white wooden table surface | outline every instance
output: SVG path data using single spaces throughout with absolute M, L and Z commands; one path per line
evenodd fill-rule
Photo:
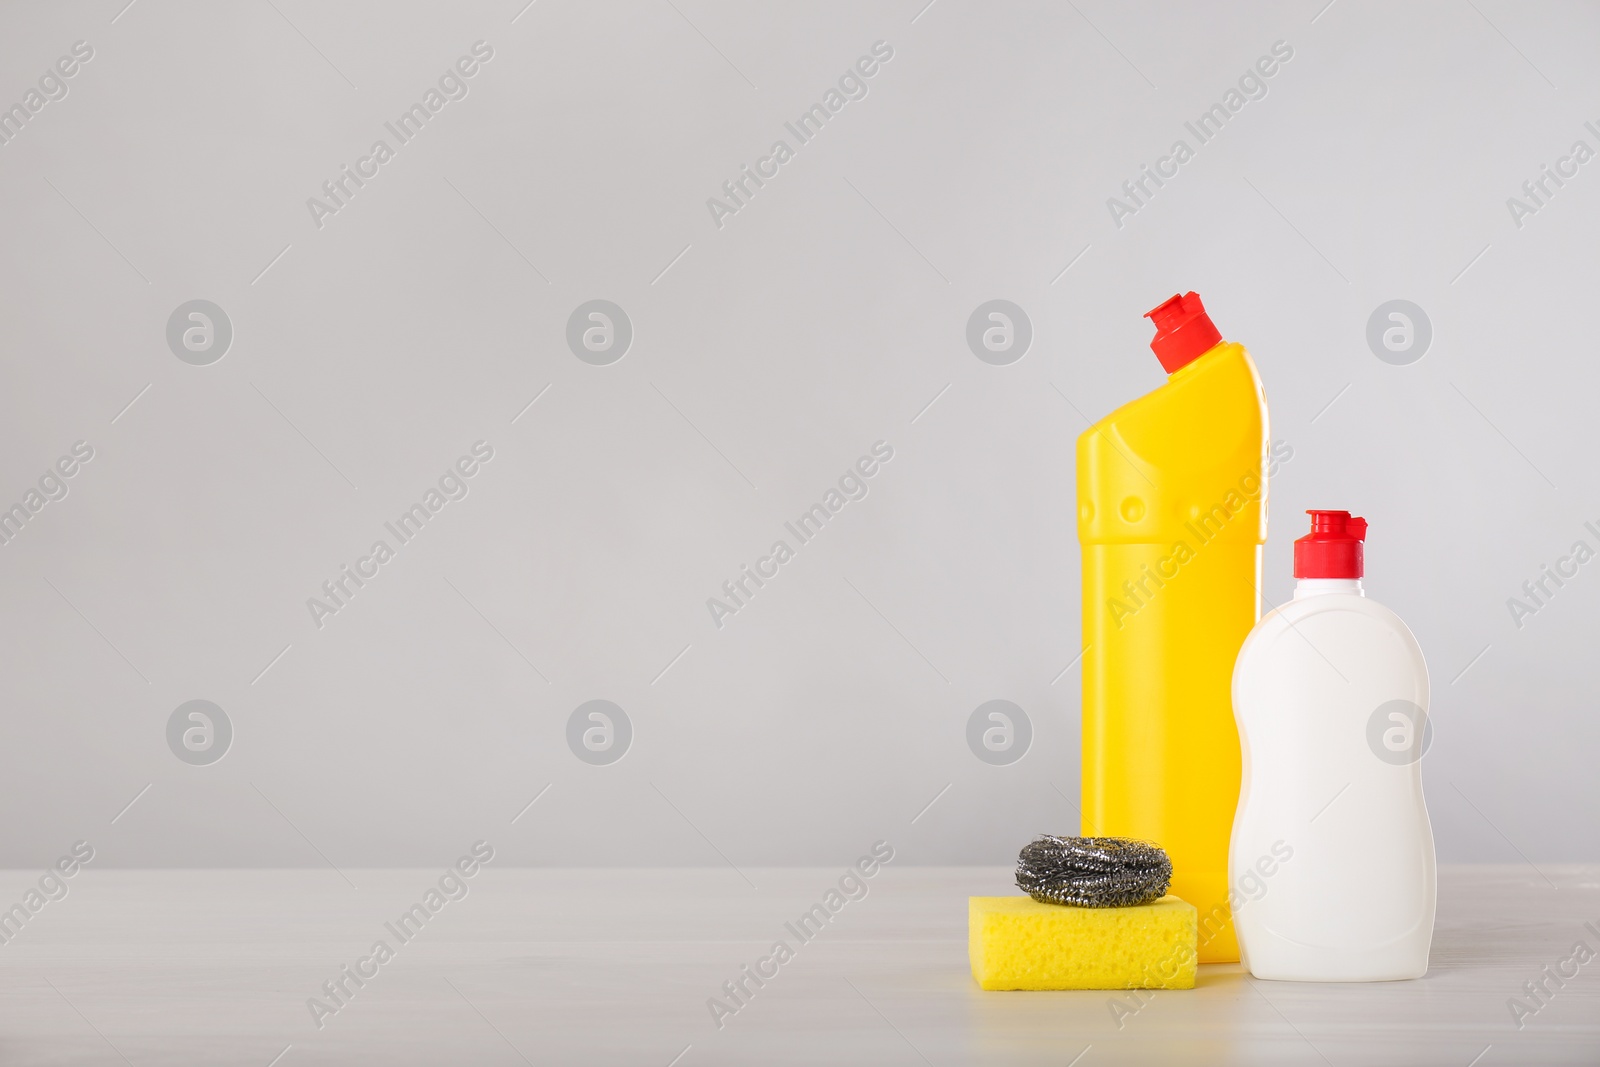
M 1422 981 L 1368 985 L 1256 983 L 1235 966 L 1202 967 L 1197 989 L 1120 997 L 1120 1013 L 1108 993 L 983 993 L 971 981 L 966 958 L 966 897 L 1014 892 L 1007 869 L 887 867 L 811 942 L 802 944 L 783 926 L 820 901 L 844 869 L 536 870 L 490 866 L 404 945 L 385 927 L 435 883 L 439 870 L 346 870 L 298 870 L 84 871 L 0 948 L 0 1063 L 300 1067 L 313 1064 L 559 1064 L 699 1067 L 706 1064 L 1069 1064 L 1472 1065 L 1600 1063 L 1600 957 L 1582 967 L 1517 1027 L 1507 1003 L 1584 941 L 1600 953 L 1600 888 L 1600 866 L 1443 868 L 1431 968 Z M 795 954 L 719 1030 L 706 1003 L 783 938 Z M 306 1002 L 383 938 L 395 951 L 387 962 L 318 1027 Z M 0 908 L 20 899 L 37 872 L 0 871 Z

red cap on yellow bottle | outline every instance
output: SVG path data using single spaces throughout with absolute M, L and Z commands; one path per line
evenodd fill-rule
M 1197 293 L 1191 291 L 1186 294 L 1176 295 L 1145 314 L 1156 326 L 1157 332 L 1150 344 L 1167 373 L 1172 374 L 1222 341 L 1221 334 L 1209 318 Z

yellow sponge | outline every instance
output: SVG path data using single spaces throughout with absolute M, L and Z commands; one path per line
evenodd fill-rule
M 1197 956 L 1197 915 L 1195 907 L 1169 894 L 1150 904 L 1130 907 L 1088 908 L 1040 903 L 1026 896 L 969 897 L 969 953 L 973 976 L 984 990 L 1130 989 L 1135 988 L 1188 989 L 1194 988 Z

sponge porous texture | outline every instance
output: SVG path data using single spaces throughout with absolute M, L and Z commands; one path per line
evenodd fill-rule
M 974 979 L 985 990 L 1154 989 L 1193 989 L 1197 958 L 1197 912 L 1193 906 L 1170 894 L 1150 904 L 1117 908 L 1082 908 L 1043 903 L 1021 896 L 969 898 L 969 955 Z

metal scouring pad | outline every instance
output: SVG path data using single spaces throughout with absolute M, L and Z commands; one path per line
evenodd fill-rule
M 1144 905 L 1160 898 L 1169 891 L 1173 865 L 1164 850 L 1155 844 L 1126 838 L 1041 836 L 1020 851 L 1015 883 L 1037 902 L 1097 908 Z

